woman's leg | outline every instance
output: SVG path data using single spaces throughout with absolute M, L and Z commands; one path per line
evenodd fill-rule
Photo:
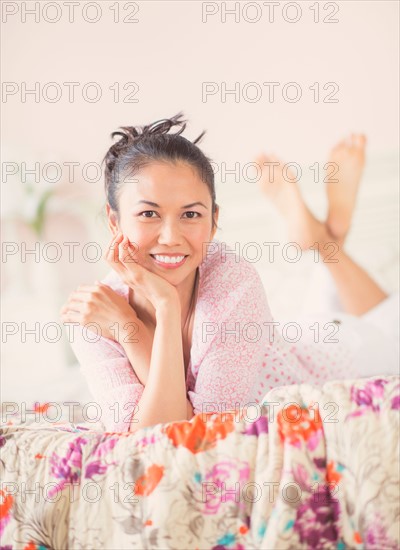
M 353 315 L 360 316 L 364 314 L 376 306 L 388 297 L 388 296 L 361 266 L 354 262 L 344 250 L 339 241 L 332 236 L 324 224 L 322 224 L 326 229 L 325 235 L 322 235 L 318 244 L 320 258 L 329 271 L 335 283 L 342 306 L 345 311 Z
M 335 283 L 341 306 L 346 312 L 357 316 L 366 313 L 385 299 L 387 295 L 368 274 L 364 269 L 353 261 L 344 250 L 343 246 L 351 221 L 351 216 L 364 163 L 365 138 L 353 135 L 350 140 L 342 142 L 334 148 L 329 161 L 338 165 L 337 182 L 328 182 L 329 213 L 326 224 L 316 219 L 306 205 L 302 197 L 294 175 L 286 170 L 286 178 L 283 177 L 283 163 L 275 156 L 260 155 L 257 159 L 262 171 L 263 176 L 260 181 L 261 189 L 287 220 L 289 241 L 298 243 L 302 250 L 318 249 L 320 258 Z

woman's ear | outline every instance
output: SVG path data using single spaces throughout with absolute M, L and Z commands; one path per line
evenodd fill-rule
M 111 232 L 113 236 L 119 231 L 119 227 L 118 222 L 117 215 L 112 209 L 108 203 L 106 205 L 106 210 L 108 221 L 108 225 Z

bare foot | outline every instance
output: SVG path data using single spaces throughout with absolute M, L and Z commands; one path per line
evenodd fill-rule
M 353 212 L 357 196 L 358 188 L 365 162 L 365 151 L 366 137 L 362 134 L 352 134 L 349 138 L 338 143 L 331 152 L 329 162 L 337 165 L 338 171 L 334 175 L 332 166 L 327 169 L 327 193 L 329 205 L 326 224 L 331 234 L 343 241 L 350 227 Z
M 262 170 L 262 174 L 259 182 L 259 186 L 264 195 L 274 204 L 277 209 L 286 220 L 288 225 L 288 236 L 289 242 L 296 242 L 300 246 L 302 250 L 307 250 L 316 243 L 326 242 L 327 236 L 327 227 L 313 215 L 305 203 L 301 195 L 296 179 L 296 175 L 289 169 L 285 165 L 280 159 L 273 155 L 260 154 L 255 160 Z

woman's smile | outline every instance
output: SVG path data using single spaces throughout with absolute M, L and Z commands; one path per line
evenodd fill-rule
M 168 269 L 175 269 L 183 265 L 186 261 L 187 255 L 156 255 L 150 254 L 153 260 L 156 265 Z

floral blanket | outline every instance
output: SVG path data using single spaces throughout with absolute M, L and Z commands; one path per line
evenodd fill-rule
M 158 425 L 132 433 L 108 433 L 89 422 L 49 421 L 51 410 L 42 405 L 37 410 L 39 418 L 28 419 L 8 404 L 3 405 L 1 439 L 1 550 L 22 549 L 186 549 L 240 550 L 263 549 L 399 549 L 399 438 L 400 378 L 396 376 L 379 377 L 329 382 L 322 389 L 305 384 L 279 387 L 267 393 L 261 406 L 256 404 L 223 413 L 200 413 L 191 420 Z

